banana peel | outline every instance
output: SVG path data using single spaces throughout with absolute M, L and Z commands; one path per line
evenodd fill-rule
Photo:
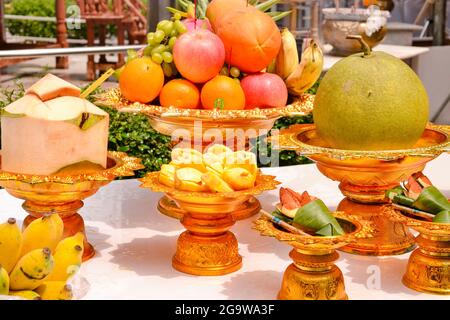
M 287 87 L 290 94 L 298 96 L 302 94 L 312 87 L 316 82 L 319 78 L 323 69 L 323 53 L 318 43 L 311 39 L 309 46 L 305 50 L 302 55 L 301 62 L 297 66 L 293 72 L 289 75 L 285 81 Z
M 281 32 L 282 44 L 275 63 L 275 73 L 285 80 L 293 73 L 299 64 L 299 57 L 297 45 L 295 37 L 287 28 L 283 28 Z

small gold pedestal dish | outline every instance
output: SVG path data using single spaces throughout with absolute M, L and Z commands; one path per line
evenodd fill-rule
M 71 236 L 79 232 L 85 233 L 85 227 L 83 218 L 77 211 L 84 205 L 82 200 L 93 195 L 101 188 L 120 176 L 134 176 L 134 170 L 143 169 L 139 159 L 127 156 L 125 153 L 117 152 L 108 152 L 107 169 L 104 170 L 74 175 L 57 175 L 45 176 L 21 174 L 6 172 L 0 170 L 0 184 L 8 193 L 17 198 L 25 200 L 23 207 L 25 211 L 29 214 L 24 220 L 23 229 L 34 220 L 43 216 L 44 214 L 55 213 L 60 215 L 64 223 L 64 237 Z M 86 234 L 85 237 L 83 260 L 87 260 L 94 256 L 95 252 L 93 246 L 87 241 Z M 1 167 L 1 157 L 0 159 L 0 169 Z
M 332 180 L 340 181 L 339 188 L 346 197 L 339 205 L 337 210 L 374 222 L 377 233 L 373 238 L 361 240 L 340 249 L 347 252 L 365 255 L 388 255 L 401 254 L 412 250 L 415 244 L 413 236 L 403 224 L 388 219 L 384 213 L 385 197 L 386 190 L 394 187 L 414 173 L 422 171 L 427 163 L 442 153 L 450 150 L 450 144 L 446 126 L 429 125 L 423 135 L 414 148 L 407 150 L 367 151 L 333 149 L 327 146 L 325 142 L 317 135 L 314 125 L 295 125 L 281 132 L 279 139 L 280 149 L 293 150 L 315 161 L 319 171 Z
M 179 271 L 193 275 L 210 276 L 224 275 L 239 270 L 242 264 L 242 259 L 238 252 L 238 244 L 235 236 L 229 230 L 235 222 L 232 214 L 252 197 L 265 191 L 275 189 L 278 183 L 273 176 L 259 175 L 254 188 L 246 190 L 227 193 L 212 193 L 180 191 L 161 184 L 158 180 L 159 171 L 147 174 L 142 180 L 142 186 L 156 192 L 165 192 L 167 198 L 173 200 L 185 213 L 180 221 L 187 230 L 178 237 L 177 249 L 172 262 L 173 267 Z
M 387 213 L 394 220 L 404 224 L 421 233 L 415 238 L 419 248 L 412 253 L 409 259 L 406 272 L 402 280 L 405 286 L 417 291 L 434 294 L 450 295 L 450 224 L 436 223 L 429 221 L 420 220 L 407 214 L 392 208 L 387 208 Z
M 344 278 L 342 272 L 334 263 L 339 257 L 337 249 L 349 243 L 355 242 L 359 239 L 372 236 L 373 231 L 369 223 L 356 217 L 349 216 L 339 212 L 333 213 L 346 233 L 341 236 L 328 236 L 330 237 L 298 235 L 288 232 L 275 225 L 267 218 L 263 216 L 254 222 L 254 228 L 259 231 L 262 235 L 267 236 L 274 237 L 278 240 L 289 244 L 295 248 L 290 253 L 293 262 L 285 271 L 280 291 L 278 295 L 278 299 L 283 300 L 347 300 L 348 297 L 345 291 Z
M 243 150 L 249 148 L 249 139 L 253 139 L 268 132 L 273 126 L 276 120 L 284 116 L 306 115 L 311 113 L 313 109 L 314 95 L 304 94 L 295 101 L 285 107 L 261 109 L 227 110 L 215 109 L 211 110 L 201 109 L 182 109 L 174 107 L 165 107 L 154 105 L 148 105 L 126 100 L 121 94 L 120 89 L 111 89 L 96 97 L 95 104 L 114 108 L 122 112 L 139 113 L 147 116 L 152 127 L 159 132 L 172 137 L 174 144 L 181 142 L 190 143 L 190 148 L 197 144 L 205 148 L 212 143 L 219 143 L 224 144 L 235 150 Z M 241 204 L 233 214 L 235 220 L 247 219 L 260 211 L 261 206 L 256 198 L 250 197 L 248 202 Z M 181 209 L 169 198 L 164 197 L 159 200 L 158 211 L 170 217 L 180 219 L 185 212 Z

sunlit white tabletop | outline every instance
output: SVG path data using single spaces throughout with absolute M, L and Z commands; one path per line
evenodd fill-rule
M 240 253 L 243 257 L 243 268 L 233 274 L 217 277 L 202 277 L 186 275 L 171 268 L 171 261 L 176 245 L 177 236 L 183 229 L 180 223 L 159 213 L 156 208 L 157 202 L 161 195 L 139 187 L 139 182 L 135 180 L 114 181 L 86 201 L 80 212 L 86 220 L 88 237 L 97 250 L 96 256 L 82 266 L 79 276 L 73 284 L 77 298 L 86 299 L 275 299 L 281 283 L 283 272 L 291 262 L 288 254 L 291 247 L 272 238 L 264 237 L 251 228 L 254 218 L 237 222 L 233 229 L 239 242 Z M 344 274 L 346 290 L 350 299 L 450 299 L 450 296 L 437 296 L 419 293 L 404 287 L 401 282 L 409 254 L 386 257 L 366 257 L 341 253 L 337 264 Z M 266 173 L 275 175 L 284 186 L 300 190 L 307 189 L 310 193 L 321 197 L 333 210 L 342 198 L 336 183 L 322 176 L 314 165 L 288 167 L 263 169 Z M 425 172 L 446 195 L 450 197 L 450 155 L 444 154 L 429 164 Z M 15 217 L 21 220 L 25 217 L 20 201 L 0 189 L 0 222 L 9 217 Z M 271 211 L 278 198 L 278 191 L 272 191 L 259 196 L 263 209 Z

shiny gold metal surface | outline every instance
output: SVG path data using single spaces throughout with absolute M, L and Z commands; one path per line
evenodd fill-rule
M 280 241 L 285 242 L 294 247 L 290 254 L 293 262 L 286 270 L 284 274 L 282 283 L 278 298 L 282 300 L 347 300 L 348 297 L 345 291 L 344 279 L 341 271 L 334 263 L 339 257 L 337 249 L 349 243 L 355 242 L 359 239 L 371 237 L 374 231 L 370 223 L 361 219 L 344 214 L 340 212 L 333 213 L 346 233 L 341 236 L 333 236 L 329 237 L 297 235 L 286 231 L 273 224 L 268 218 L 262 216 L 254 222 L 254 228 L 259 231 L 262 235 L 274 237 Z
M 341 250 L 362 255 L 389 255 L 400 254 L 410 251 L 414 245 L 414 239 L 406 227 L 399 223 L 386 218 L 384 210 L 385 191 L 397 185 L 408 178 L 412 174 L 423 170 L 426 164 L 442 153 L 450 151 L 450 144 L 447 129 L 443 126 L 437 126 L 429 124 L 422 137 L 413 148 L 405 150 L 365 151 L 335 149 L 328 147 L 324 141 L 316 135 L 315 125 L 295 125 L 281 132 L 278 138 L 280 149 L 293 150 L 315 161 L 319 171 L 332 180 L 340 181 L 339 189 L 347 197 L 339 205 L 338 210 L 363 218 L 374 223 L 377 233 L 373 239 L 363 239 L 342 248 Z
M 187 231 L 183 232 L 178 239 L 176 252 L 172 262 L 173 267 L 179 271 L 190 274 L 203 276 L 224 275 L 238 270 L 242 264 L 242 259 L 238 252 L 238 244 L 236 238 L 229 230 L 235 222 L 232 214 L 251 198 L 267 190 L 275 189 L 278 183 L 273 176 L 259 175 L 254 188 L 246 190 L 226 193 L 187 192 L 168 187 L 160 183 L 158 179 L 159 172 L 151 172 L 141 179 L 143 188 L 148 188 L 156 192 L 164 192 L 167 198 L 174 201 L 184 212 L 181 222 Z
M 25 200 L 23 207 L 29 214 L 24 221 L 24 228 L 35 219 L 49 213 L 55 213 L 60 215 L 64 223 L 64 237 L 71 236 L 79 232 L 84 232 L 85 238 L 83 261 L 91 258 L 95 253 L 94 248 L 88 243 L 83 219 L 77 212 L 83 205 L 82 200 L 96 193 L 102 187 L 106 185 L 119 176 L 130 176 L 134 175 L 134 170 L 143 169 L 139 159 L 127 156 L 125 153 L 117 152 L 109 152 L 108 156 L 107 169 L 99 171 L 93 171 L 84 174 L 68 175 L 57 175 L 43 176 L 11 173 L 0 170 L 0 184 L 8 193 L 17 198 Z
M 450 224 L 438 223 L 420 220 L 407 214 L 390 207 L 386 209 L 386 214 L 392 217 L 392 219 L 412 228 L 420 233 L 416 240 L 419 247 L 411 255 L 408 262 L 407 269 L 402 280 L 406 286 L 416 291 L 434 294 L 450 295 Z
M 96 104 L 111 107 L 123 112 L 141 113 L 147 116 L 153 128 L 163 134 L 171 136 L 176 132 L 187 132 L 192 136 L 200 130 L 202 140 L 208 140 L 204 133 L 210 129 L 218 129 L 224 137 L 231 131 L 241 130 L 246 131 L 246 138 L 254 138 L 258 136 L 258 131 L 263 129 L 270 130 L 276 120 L 283 116 L 304 115 L 311 113 L 313 107 L 314 95 L 305 94 L 290 104 L 284 107 L 259 109 L 231 110 L 225 110 L 215 109 L 211 110 L 201 109 L 184 109 L 173 107 L 166 107 L 142 104 L 135 102 L 131 102 L 123 98 L 119 89 L 112 89 L 96 97 Z
M 232 214 L 234 220 L 243 220 L 251 217 L 257 213 L 261 210 L 261 206 L 258 200 L 254 197 L 250 197 L 248 201 L 245 202 L 236 209 Z M 163 214 L 169 217 L 174 218 L 180 220 L 186 212 L 177 205 L 175 201 L 171 200 L 166 196 L 162 196 L 158 203 L 158 210 Z

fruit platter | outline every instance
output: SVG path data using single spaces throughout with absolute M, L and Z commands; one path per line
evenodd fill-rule
M 359 41 L 363 52 L 343 59 L 329 70 L 322 80 L 315 98 L 313 111 L 314 125 L 296 125 L 282 131 L 277 139 L 281 149 L 293 150 L 312 159 L 321 173 L 333 180 L 340 182 L 339 188 L 346 198 L 338 205 L 338 210 L 351 215 L 362 217 L 375 223 L 377 232 L 373 238 L 361 240 L 340 249 L 352 253 L 367 255 L 384 255 L 401 254 L 412 250 L 415 244 L 413 236 L 405 226 L 388 218 L 384 212 L 384 205 L 390 200 L 386 198 L 386 191 L 396 186 L 412 174 L 422 171 L 427 163 L 441 154 L 450 151 L 448 127 L 442 125 L 438 126 L 428 123 L 428 96 L 419 78 L 404 62 L 383 52 L 373 52 L 361 37 L 351 35 L 349 38 Z M 372 71 L 375 64 L 382 67 Z M 397 82 L 396 77 L 403 80 Z
M 195 140 L 210 142 L 204 135 L 208 129 L 219 129 L 223 135 L 227 129 L 241 129 L 246 131 L 245 138 L 254 138 L 266 133 L 257 130 L 270 130 L 277 118 L 290 115 L 303 115 L 311 113 L 314 96 L 306 93 L 318 79 L 323 67 L 323 54 L 317 42 L 309 40 L 300 60 L 295 37 L 288 29 L 280 30 L 274 22 L 290 13 L 268 11 L 278 0 L 259 1 L 235 0 L 199 0 L 194 2 L 183 0 L 177 2 L 181 9 L 167 8 L 172 14 L 172 19 L 159 21 L 155 31 L 147 35 L 148 45 L 140 52 L 129 52 L 126 64 L 115 73 L 119 81 L 119 87 L 97 95 L 96 104 L 113 107 L 124 112 L 138 112 L 148 116 L 153 127 L 161 133 L 173 136 L 176 129 L 186 129 L 191 135 L 196 127 L 203 134 Z
M 417 291 L 435 294 L 450 295 L 450 289 L 449 280 L 450 252 L 450 202 L 442 193 L 423 173 L 419 172 L 412 175 L 398 187 L 388 190 L 387 197 L 391 200 L 392 206 L 386 209 L 387 215 L 420 233 L 415 239 L 419 248 L 414 251 L 409 258 L 408 264 L 402 281 L 405 286 Z
M 359 218 L 340 212 L 331 212 L 323 201 L 305 191 L 300 193 L 288 188 L 281 187 L 280 192 L 280 201 L 272 213 L 263 211 L 261 217 L 254 222 L 254 228 L 264 236 L 273 237 L 294 247 L 290 254 L 293 262 L 285 271 L 278 298 L 282 300 L 348 300 L 345 290 L 344 278 L 341 271 L 334 263 L 339 257 L 336 249 L 359 240 L 372 237 L 374 231 L 370 223 Z
M 234 225 L 235 221 L 232 214 L 238 210 L 252 197 L 265 191 L 275 189 L 278 183 L 273 176 L 262 174 L 256 165 L 256 160 L 253 153 L 245 151 L 239 151 L 235 152 L 223 145 L 216 144 L 207 149 L 204 155 L 194 149 L 184 148 L 175 148 L 172 152 L 172 163 L 163 166 L 159 172 L 151 172 L 141 179 L 143 188 L 148 188 L 155 192 L 164 192 L 168 198 L 175 202 L 178 207 L 184 211 L 181 222 L 187 230 L 178 237 L 177 249 L 172 262 L 174 268 L 184 273 L 207 276 L 228 274 L 242 268 L 242 259 L 238 252 L 238 243 L 235 236 L 228 230 Z

